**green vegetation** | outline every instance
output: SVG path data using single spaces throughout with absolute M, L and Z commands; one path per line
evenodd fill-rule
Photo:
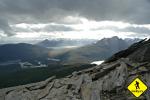
M 72 72 L 81 70 L 95 66 L 96 65 L 86 64 L 75 64 L 73 65 L 49 65 L 48 67 L 38 68 L 23 69 L 13 72 L 15 71 L 11 72 L 0 72 L 0 88 L 3 88 L 13 86 L 21 85 L 30 83 L 37 82 L 44 80 L 52 76 L 56 76 L 56 78 L 61 78 L 66 76 L 72 73 Z

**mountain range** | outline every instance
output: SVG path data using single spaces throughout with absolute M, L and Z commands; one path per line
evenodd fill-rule
M 150 90 L 149 92 L 150 84 L 150 51 L 150 39 L 148 40 L 143 40 L 136 43 L 135 43 L 128 48 L 124 50 L 118 52 L 113 55 L 109 58 L 105 60 L 105 62 L 100 65 L 94 67 L 79 71 L 73 73 L 65 77 L 58 79 L 54 77 L 51 77 L 44 81 L 43 81 L 36 83 L 29 84 L 21 86 L 14 87 L 2 89 L 0 91 L 0 100 L 21 100 L 22 98 L 25 100 L 138 100 L 149 100 L 150 98 Z M 148 90 L 143 93 L 139 98 L 135 97 L 127 88 L 135 78 L 138 78 L 143 81 L 143 82 L 148 88 Z M 136 88 L 135 89 L 137 92 Z
M 131 41 L 135 41 L 134 39 L 130 40 L 129 42 L 129 38 L 128 41 L 121 39 L 117 37 L 113 37 L 111 38 L 105 38 L 103 39 L 88 45 L 80 46 L 76 48 L 59 48 L 59 46 L 54 44 L 56 43 L 48 40 L 44 40 L 44 41 L 40 43 L 44 43 L 44 42 L 49 43 L 44 46 L 42 46 L 35 44 L 36 45 L 23 43 L 13 44 L 8 44 L 0 45 L 0 65 L 7 62 L 14 61 L 29 62 L 33 64 L 38 64 L 36 63 L 41 62 L 45 64 L 48 64 L 56 61 L 56 60 L 63 64 L 80 63 L 89 63 L 93 61 L 102 60 L 103 60 L 109 57 L 115 53 L 119 51 L 127 48 L 132 42 Z M 60 49 L 47 48 L 46 46 L 48 45 L 54 48 L 54 45 Z M 58 44 L 62 42 L 60 41 L 59 41 Z M 139 40 L 135 40 L 137 41 Z
M 63 48 L 68 47 L 73 47 L 74 45 L 74 47 L 78 46 L 82 46 L 90 44 L 94 42 L 96 42 L 96 40 L 92 39 L 52 39 L 50 40 L 46 39 L 42 41 L 36 44 L 36 45 L 49 48 L 59 47 L 59 48 L 63 47 L 61 48 L 65 47 Z
M 101 60 L 103 60 L 111 56 L 115 53 L 119 51 L 123 50 L 130 46 L 132 44 L 140 40 L 141 39 L 126 39 L 124 40 L 115 36 L 116 37 L 108 38 L 104 38 L 100 40 L 95 43 L 94 43 L 84 46 L 74 49 L 62 54 L 63 55 L 59 55 L 55 58 L 60 59 L 61 59 L 62 63 L 88 63 L 86 62 L 90 63 L 94 61 Z

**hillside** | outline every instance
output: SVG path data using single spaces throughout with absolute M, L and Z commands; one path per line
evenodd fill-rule
M 150 61 L 149 57 L 150 47 L 150 40 L 146 41 L 147 40 L 143 40 L 139 42 L 134 44 L 127 49 L 115 54 L 102 64 L 98 66 L 77 72 L 75 72 L 68 76 L 63 78 L 57 79 L 55 79 L 52 77 L 44 81 L 38 83 L 30 84 L 22 86 L 14 87 L 3 89 L 0 90 L 0 100 L 22 100 L 22 98 L 25 100 L 137 100 L 137 98 L 131 94 L 132 93 L 127 90 L 127 86 L 137 77 L 139 77 L 150 89 L 150 78 L 149 80 L 150 74 Z M 138 98 L 138 100 L 149 100 L 150 98 L 150 92 L 148 89 L 143 95 Z
M 0 62 L 10 61 L 12 60 L 16 60 L 29 61 L 34 60 L 38 59 L 37 60 L 42 58 L 45 57 L 45 58 L 48 57 L 48 54 L 47 54 L 49 50 L 46 48 L 30 44 L 23 43 L 19 43 L 17 44 L 5 44 L 0 46 Z

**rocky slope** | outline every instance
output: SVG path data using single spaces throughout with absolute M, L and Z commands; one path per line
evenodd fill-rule
M 72 75 L 59 79 L 54 79 L 56 78 L 52 77 L 42 82 L 30 84 L 22 86 L 8 88 L 2 89 L 0 91 L 0 100 L 137 100 L 127 89 L 127 86 L 132 82 L 134 78 L 138 77 L 145 83 L 150 87 L 150 62 L 149 58 L 150 44 L 150 40 L 146 41 L 144 40 L 132 45 L 132 46 L 127 49 L 116 54 L 109 59 L 104 63 L 98 66 L 81 71 L 72 73 Z M 138 100 L 150 100 L 150 92 L 148 89 Z

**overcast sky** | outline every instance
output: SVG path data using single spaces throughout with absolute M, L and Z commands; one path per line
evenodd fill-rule
M 85 38 L 92 39 L 100 39 L 104 37 L 110 37 L 116 35 L 123 38 L 130 37 L 136 37 L 140 38 L 149 37 L 150 33 L 150 0 L 0 0 L 0 42 L 11 42 L 36 41 L 41 40 L 46 38 L 50 39 L 53 38 L 62 38 L 81 39 Z

